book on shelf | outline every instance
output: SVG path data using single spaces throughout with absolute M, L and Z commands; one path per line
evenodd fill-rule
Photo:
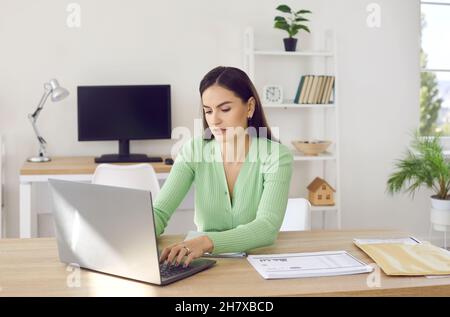
M 328 104 L 332 102 L 332 98 L 334 86 L 335 77 L 326 75 L 303 75 L 300 79 L 294 100 L 294 103 L 301 104 Z
M 325 77 L 324 75 L 320 75 L 319 77 L 318 84 L 318 88 L 317 86 L 316 92 L 313 103 L 316 104 L 320 103 L 320 94 L 321 94 L 323 90 Z
M 310 101 L 311 104 L 315 104 L 319 88 L 320 88 L 321 77 L 319 76 L 315 76 L 315 78 L 316 86 L 315 86 L 313 91 L 312 94 Z
M 323 104 L 324 104 L 326 100 L 326 96 L 328 87 L 330 80 L 330 76 L 325 76 L 325 79 L 322 93 L 320 97 L 320 103 Z
M 321 103 L 328 104 L 331 102 L 331 98 L 334 86 L 334 76 L 329 76 L 329 78 L 324 96 L 324 98 Z
M 334 88 L 335 77 L 333 76 L 331 79 L 330 87 L 329 92 L 329 94 L 327 96 L 327 101 L 325 102 L 330 103 L 333 99 L 334 101 L 334 94 L 333 96 Z
M 307 98 L 310 88 L 312 80 L 311 79 L 312 76 L 311 75 L 307 75 L 305 81 L 304 89 L 303 90 L 301 94 L 301 98 L 300 102 L 303 104 L 306 103 Z
M 308 104 L 312 104 L 314 100 L 315 91 L 316 91 L 318 83 L 318 76 L 313 76 L 313 80 L 310 93 L 309 93 L 307 102 Z
M 321 82 L 319 92 L 317 98 L 317 102 L 315 103 L 323 103 L 320 101 L 322 101 L 326 85 L 327 76 L 321 76 Z
M 305 80 L 305 76 L 301 76 L 300 82 L 297 90 L 296 95 L 294 99 L 294 103 L 299 103 L 300 97 L 300 93 L 302 90 L 302 88 L 304 84 Z
M 298 100 L 294 100 L 295 103 L 303 103 L 305 92 L 307 88 L 309 75 L 303 75 L 301 78 L 299 87 L 298 88 L 296 96 L 298 96 Z

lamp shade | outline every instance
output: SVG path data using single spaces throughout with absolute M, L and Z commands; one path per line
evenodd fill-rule
M 59 101 L 67 97 L 69 94 L 68 90 L 62 87 L 60 87 L 58 81 L 55 79 L 51 79 L 49 83 L 51 87 L 52 91 L 51 96 L 51 100 L 55 102 L 55 101 Z

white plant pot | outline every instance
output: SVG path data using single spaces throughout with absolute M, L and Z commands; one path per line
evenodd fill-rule
M 433 226 L 433 229 L 437 231 L 450 231 L 450 200 L 435 199 L 433 195 L 431 198 L 431 209 L 430 220 Z

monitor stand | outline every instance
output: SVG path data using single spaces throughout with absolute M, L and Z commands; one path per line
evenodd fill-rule
M 130 154 L 129 147 L 129 140 L 119 140 L 119 154 L 105 154 L 95 158 L 95 163 L 128 163 L 151 162 L 161 162 L 163 161 L 161 157 L 149 157 L 144 154 Z

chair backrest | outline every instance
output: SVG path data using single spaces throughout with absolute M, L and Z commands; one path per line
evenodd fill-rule
M 150 164 L 143 163 L 141 164 L 124 165 L 104 164 L 98 165 L 93 176 L 92 183 L 96 184 L 130 188 L 146 190 L 150 190 L 152 194 L 152 200 L 154 201 L 160 190 L 160 186 L 153 168 Z
M 280 231 L 300 231 L 311 230 L 311 204 L 307 199 L 303 198 L 289 198 L 288 202 L 285 215 Z

